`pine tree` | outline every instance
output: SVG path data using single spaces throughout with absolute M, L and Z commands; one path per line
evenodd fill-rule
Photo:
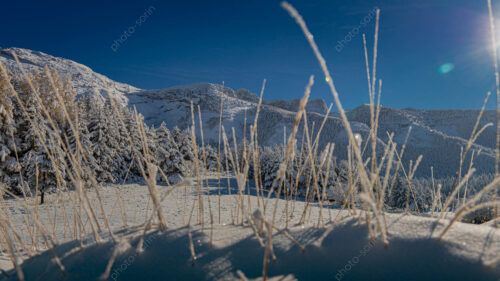
M 92 111 L 89 124 L 90 141 L 95 145 L 95 149 L 93 152 L 93 156 L 103 169 L 96 174 L 97 180 L 101 182 L 115 182 L 116 178 L 114 177 L 115 165 L 115 158 L 117 155 L 118 145 L 116 142 L 116 132 L 110 126 L 109 116 L 106 115 L 104 111 L 104 107 L 97 106 L 91 108 Z
M 119 137 L 118 141 L 122 149 L 124 164 L 127 164 L 126 171 L 131 170 L 132 174 L 137 176 L 142 177 L 141 173 L 135 162 L 136 153 L 140 152 L 142 146 L 140 133 L 138 125 L 136 118 L 140 118 L 136 116 L 132 111 L 125 107 L 119 107 L 120 115 L 124 123 L 125 129 L 119 119 Z M 133 140 L 131 145 L 130 140 Z M 121 118 L 118 115 L 117 118 Z
M 114 156 L 111 162 L 110 170 L 115 180 L 120 180 L 120 182 L 124 179 L 130 165 L 129 157 L 133 155 L 129 151 L 130 145 L 126 134 L 127 134 L 123 127 L 118 114 L 116 111 L 115 107 L 108 98 L 104 104 L 103 111 L 106 116 L 105 118 L 107 126 L 108 142 L 114 154 Z M 121 105 L 116 105 L 120 111 Z M 119 114 L 123 116 L 123 112 Z
M 73 129 L 67 125 L 66 134 L 68 140 L 69 150 L 74 155 L 75 159 L 80 165 L 83 170 L 81 175 L 82 179 L 88 183 L 90 183 L 91 176 L 95 176 L 98 173 L 102 172 L 102 168 L 97 161 L 94 156 L 95 145 L 91 140 L 91 135 L 88 129 L 88 124 L 89 116 L 88 109 L 85 105 L 87 99 L 81 98 L 77 104 L 77 110 L 75 114 L 78 118 L 73 123 Z M 77 140 L 78 142 L 80 147 L 78 147 Z M 76 132 L 72 130 L 76 130 Z
M 269 189 L 272 187 L 273 183 L 278 176 L 278 174 L 283 157 L 282 149 L 279 147 L 265 147 L 260 154 L 260 161 L 261 169 L 262 181 L 264 188 Z
M 217 153 L 216 149 L 212 146 L 210 145 L 206 145 L 204 151 L 201 147 L 198 152 L 199 156 L 198 157 L 202 164 L 205 159 L 204 158 L 204 153 L 205 151 L 206 161 L 206 166 L 205 168 L 209 171 L 213 171 L 211 172 L 217 171 L 217 164 L 219 160 L 218 161 Z M 248 170 L 252 170 L 254 169 L 250 169 Z
M 19 94 L 26 112 L 22 111 L 23 117 L 20 123 L 21 138 L 23 141 L 21 148 L 23 153 L 22 160 L 22 167 L 26 178 L 26 182 L 32 190 L 37 185 L 40 190 L 49 190 L 54 189 L 61 184 L 66 175 L 65 164 L 65 156 L 58 138 L 61 133 L 59 123 L 50 124 L 49 119 L 53 116 L 47 116 L 46 113 L 53 113 L 47 109 L 44 113 L 42 105 L 36 95 L 39 95 L 43 102 L 46 98 L 49 101 L 54 99 L 55 92 L 54 92 L 48 77 L 39 72 L 35 72 L 30 78 L 33 88 L 24 80 L 19 83 Z M 59 83 L 59 80 L 55 80 L 54 83 Z
M 56 138 L 54 130 L 48 128 L 45 130 L 46 138 L 45 146 L 38 149 L 34 149 L 27 153 L 23 159 L 25 173 L 29 186 L 33 189 L 38 183 L 38 188 L 43 191 L 52 190 L 63 184 L 66 176 L 65 161 L 66 161 L 64 152 Z
M 0 77 L 0 181 L 12 190 L 12 186 L 16 186 L 18 182 L 18 174 L 17 176 L 18 169 L 17 160 L 15 156 L 15 141 L 14 137 L 16 130 L 13 113 L 14 107 L 13 103 L 10 97 L 12 95 L 11 90 L 11 83 L 10 74 L 6 77 Z
M 141 129 L 141 123 L 143 126 L 143 116 L 134 111 L 124 108 L 122 108 L 121 114 L 123 117 L 126 128 L 126 130 L 121 130 L 120 138 L 121 138 L 123 144 L 127 144 L 123 151 L 127 154 L 124 155 L 124 159 L 127 164 L 130 165 L 130 172 L 129 177 L 143 178 L 143 175 L 138 161 L 141 161 L 144 170 L 147 174 L 147 169 L 145 165 L 144 158 L 143 139 Z M 151 153 L 148 153 L 149 160 L 153 160 L 151 157 Z M 150 142 L 148 142 L 148 148 L 152 148 Z M 130 139 L 133 142 L 130 145 Z
M 191 131 L 188 129 L 181 131 L 177 126 L 175 127 L 174 127 L 172 131 L 172 135 L 179 148 L 180 153 L 183 155 L 184 160 L 193 161 L 195 156 L 194 157 L 194 153 L 193 146 L 191 136 Z
M 186 171 L 185 163 L 184 163 L 182 154 L 180 152 L 176 144 L 164 122 L 163 121 L 161 125 L 156 131 L 158 148 L 157 151 L 158 166 L 169 179 L 178 176 L 176 175 L 184 176 Z
M 154 165 L 158 166 L 157 153 L 158 144 L 157 140 L 158 141 L 156 133 L 156 129 L 153 127 L 149 128 L 145 126 L 144 127 L 146 139 L 146 150 L 145 152 L 143 148 L 141 151 L 145 160 L 146 161 L 153 165 Z

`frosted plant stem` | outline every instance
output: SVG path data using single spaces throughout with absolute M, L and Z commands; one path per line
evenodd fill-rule
M 329 87 L 342 120 L 344 127 L 351 142 L 356 143 L 354 135 L 342 105 L 338 94 L 329 71 L 325 60 L 321 54 L 318 47 L 315 42 L 313 37 L 306 25 L 301 15 L 297 11 L 296 9 L 286 2 L 282 2 L 281 5 L 295 20 L 301 28 L 313 51 L 322 69 L 325 76 L 325 80 Z M 365 192 L 373 199 L 374 198 L 371 185 L 363 163 L 362 155 L 359 146 L 355 144 L 354 151 L 358 164 L 361 184 Z M 386 236 L 385 231 L 381 231 L 384 241 Z M 377 219 L 377 223 L 379 223 L 380 219 Z M 382 229 L 380 226 L 379 224 L 379 228 Z
M 496 35 L 495 22 L 492 7 L 491 0 L 487 0 L 488 4 L 489 17 L 491 37 L 491 44 L 493 56 L 493 61 L 495 73 L 494 72 L 495 78 L 496 91 L 497 103 L 497 118 L 496 135 L 495 158 L 495 177 L 499 177 L 499 169 L 500 147 L 500 78 L 498 66 L 497 49 Z M 497 217 L 498 213 L 498 208 L 496 205 L 494 208 L 494 216 Z M 495 188 L 494 195 L 494 200 L 498 199 L 497 198 L 497 191 Z M 495 223 L 495 227 L 497 227 L 499 223 Z

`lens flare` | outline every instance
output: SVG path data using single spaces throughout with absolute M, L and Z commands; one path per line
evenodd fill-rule
M 444 63 L 446 64 L 442 64 L 439 68 L 439 70 L 438 68 L 439 73 L 444 74 L 450 73 L 454 68 L 455 67 L 453 63 Z

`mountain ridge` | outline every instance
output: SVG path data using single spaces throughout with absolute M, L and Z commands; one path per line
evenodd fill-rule
M 259 96 L 246 89 L 235 89 L 212 83 L 198 83 L 153 90 L 143 90 L 127 84 L 114 81 L 82 64 L 62 58 L 57 58 L 41 52 L 18 48 L 0 49 L 0 62 L 4 63 L 10 70 L 16 72 L 19 68 L 11 53 L 16 53 L 23 67 L 28 71 L 41 70 L 45 65 L 54 68 L 62 75 L 70 75 L 77 94 L 108 93 L 130 107 L 135 107 L 144 117 L 147 124 L 151 126 L 158 126 L 165 120 L 169 128 L 176 126 L 187 128 L 192 124 L 191 115 L 191 101 L 194 106 L 198 137 L 200 137 L 198 107 L 202 117 L 205 143 L 218 143 L 220 108 L 221 97 L 223 103 L 222 124 L 229 139 L 233 138 L 232 127 L 237 140 L 242 140 L 244 135 L 249 139 L 249 128 L 254 122 Z M 476 120 L 479 110 L 429 110 L 409 108 L 401 109 L 381 106 L 379 124 L 378 142 L 381 155 L 389 134 L 394 133 L 394 140 L 400 146 L 404 143 L 408 130 L 412 128 L 403 159 L 404 167 L 408 167 L 410 160 L 415 161 L 422 153 L 423 159 L 416 176 L 428 176 L 431 166 L 435 167 L 434 176 L 453 176 L 458 168 L 461 148 L 466 146 Z M 263 100 L 258 122 L 259 144 L 269 146 L 283 144 L 293 126 L 295 113 L 299 105 L 299 100 Z M 475 154 L 474 162 L 480 173 L 492 173 L 494 164 L 494 148 L 496 131 L 493 126 L 487 128 L 472 147 Z M 336 143 L 334 154 L 345 159 L 348 138 L 338 113 L 332 111 L 328 116 L 319 141 L 322 147 L 331 141 Z M 370 114 L 369 105 L 364 104 L 347 111 L 347 115 L 354 132 L 361 134 L 364 140 L 368 139 L 370 124 Z M 328 109 L 324 100 L 318 99 L 309 102 L 306 108 L 308 125 L 312 139 L 325 118 Z M 496 122 L 496 111 L 485 111 L 479 127 Z M 297 134 L 298 144 L 304 138 L 302 123 Z M 368 150 L 364 155 L 371 155 Z
M 74 86 L 75 91 L 78 95 L 87 94 L 93 91 L 97 91 L 104 96 L 110 94 L 123 103 L 127 102 L 124 94 L 131 92 L 140 91 L 140 89 L 125 83 L 117 82 L 101 74 L 94 72 L 90 67 L 68 59 L 57 57 L 41 52 L 22 48 L 11 47 L 9 48 L 0 48 L 0 62 L 4 64 L 9 70 L 15 73 L 20 73 L 20 68 L 13 55 L 14 54 L 17 56 L 21 65 L 26 72 L 42 71 L 45 66 L 55 69 L 60 74 L 69 75 Z

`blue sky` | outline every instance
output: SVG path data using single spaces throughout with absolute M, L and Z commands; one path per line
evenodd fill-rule
M 2 3 L 0 22 L 0 46 L 29 48 L 78 61 L 115 80 L 128 83 L 141 88 L 154 89 L 198 82 L 223 83 L 232 88 L 246 88 L 258 93 L 263 79 L 267 78 L 266 99 L 300 98 L 310 74 L 314 74 L 316 79 L 311 98 L 324 98 L 328 104 L 332 99 L 315 58 L 299 28 L 275 0 L 201 1 L 104 1 L 11 1 Z M 429 109 L 479 109 L 487 91 L 494 91 L 493 68 L 489 51 L 489 31 L 486 0 L 423 0 L 419 1 L 397 0 L 326 0 L 295 1 L 291 2 L 302 14 L 326 59 L 345 107 L 352 108 L 368 101 L 368 94 L 361 33 L 367 33 L 369 48 L 373 45 L 374 19 L 370 19 L 370 12 L 376 7 L 381 8 L 378 75 L 383 81 L 382 104 L 398 108 L 411 107 Z M 338 44 L 357 26 L 361 32 L 339 49 Z M 500 17 L 500 1 L 493 0 L 495 13 Z M 446 63 L 449 73 L 441 74 L 438 68 Z M 122 37 L 128 27 L 134 27 L 134 32 Z M 488 107 L 493 109 L 495 100 L 493 95 Z M 359 24 L 365 17 L 369 17 L 366 25 Z M 112 44 L 125 38 L 118 46 Z

